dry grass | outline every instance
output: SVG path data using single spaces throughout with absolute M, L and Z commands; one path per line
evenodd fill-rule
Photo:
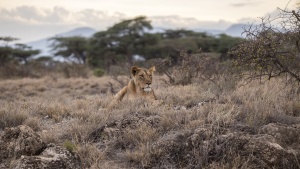
M 156 94 L 162 101 L 158 103 L 151 103 L 145 104 L 145 100 L 141 99 L 133 101 L 124 101 L 114 109 L 110 111 L 105 108 L 112 99 L 111 88 L 107 81 L 112 82 L 115 92 L 121 87 L 119 83 L 108 77 L 96 78 L 77 78 L 63 79 L 47 77 L 40 79 L 21 79 L 0 81 L 0 131 L 6 127 L 10 127 L 25 124 L 37 131 L 47 143 L 52 142 L 63 145 L 68 141 L 76 146 L 75 152 L 79 154 L 86 168 L 146 168 L 159 161 L 162 154 L 161 150 L 155 150 L 150 146 L 167 133 L 181 131 L 192 131 L 204 126 L 233 126 L 241 123 L 256 129 L 265 124 L 272 122 L 279 122 L 289 124 L 299 123 L 300 109 L 300 88 L 287 83 L 282 79 L 275 79 L 264 83 L 254 82 L 244 85 L 243 81 L 234 82 L 230 81 L 228 83 L 220 78 L 220 82 L 214 83 L 208 82 L 183 86 L 171 86 L 161 85 L 158 76 L 154 87 Z M 146 122 L 134 124 L 133 122 L 124 123 L 125 127 L 115 135 L 105 135 L 107 145 L 114 144 L 109 147 L 103 148 L 97 143 L 90 142 L 87 138 L 95 129 L 115 121 L 121 121 L 136 114 L 142 117 L 159 118 L 158 122 L 150 125 Z M 211 168 L 226 167 L 226 164 L 219 166 L 210 163 Z M 161 162 L 166 167 L 171 165 Z M 239 163 L 238 158 L 234 163 Z

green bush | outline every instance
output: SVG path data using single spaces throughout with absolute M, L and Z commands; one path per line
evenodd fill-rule
M 64 146 L 69 152 L 74 153 L 77 149 L 76 145 L 71 142 L 68 140 L 66 142 L 65 140 Z
M 94 70 L 94 74 L 96 77 L 100 77 L 104 75 L 105 73 L 105 71 L 104 70 L 100 68 L 97 68 Z

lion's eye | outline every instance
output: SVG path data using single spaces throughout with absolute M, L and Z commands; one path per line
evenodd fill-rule
M 144 78 L 144 76 L 142 75 L 140 75 L 140 78 Z

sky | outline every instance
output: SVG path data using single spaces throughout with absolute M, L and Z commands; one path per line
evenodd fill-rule
M 0 36 L 11 36 L 20 38 L 21 42 L 27 42 L 51 36 L 60 33 L 65 32 L 78 27 L 90 27 L 100 31 L 106 29 L 116 23 L 120 22 L 121 20 L 128 19 L 143 15 L 149 19 L 154 27 L 173 29 L 211 29 L 224 30 L 233 24 L 240 23 L 251 23 L 259 20 L 258 17 L 264 17 L 268 15 L 276 15 L 278 7 L 283 9 L 287 6 L 292 9 L 296 4 L 296 0 L 203 0 L 0 0 Z

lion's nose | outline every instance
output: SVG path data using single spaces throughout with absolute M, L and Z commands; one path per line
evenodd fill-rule
M 147 85 L 151 85 L 151 82 L 146 82 Z

